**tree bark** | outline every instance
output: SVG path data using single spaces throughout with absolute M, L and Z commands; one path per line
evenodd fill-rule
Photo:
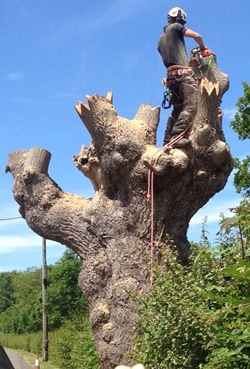
M 232 158 L 222 130 L 222 115 L 219 108 L 222 97 L 229 85 L 228 77 L 220 71 L 215 60 L 202 80 L 198 95 L 198 108 L 188 132 L 191 145 L 184 149 L 160 149 L 156 147 L 156 133 L 159 121 L 160 108 L 141 105 L 132 121 L 119 116 L 113 106 L 111 92 L 105 97 L 96 95 L 87 97 L 87 104 L 80 102 L 75 106 L 76 110 L 92 137 L 92 142 L 89 148 L 83 145 L 80 151 L 73 159 L 76 166 L 93 184 L 95 191 L 94 199 L 88 199 L 64 192 L 49 176 L 47 172 L 51 153 L 39 148 L 10 152 L 6 170 L 11 172 L 14 178 L 14 196 L 20 207 L 20 212 L 31 229 L 42 237 L 62 243 L 77 252 L 82 262 L 79 284 L 88 302 L 90 317 L 100 362 L 102 369 L 110 369 L 119 364 L 129 364 L 126 354 L 130 351 L 134 327 L 137 322 L 136 307 L 130 297 L 129 292 L 143 293 L 148 287 L 150 279 L 150 269 L 148 261 L 152 264 L 157 258 L 158 244 L 170 237 L 176 245 L 181 261 L 188 264 L 190 245 L 187 239 L 187 231 L 191 217 L 216 193 L 224 188 L 232 168 Z M 145 166 L 145 159 L 152 162 L 154 166 L 153 177 Z M 148 180 L 150 176 L 151 193 L 148 192 Z

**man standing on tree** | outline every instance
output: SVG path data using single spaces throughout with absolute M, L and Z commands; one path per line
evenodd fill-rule
M 169 11 L 167 17 L 168 21 L 168 25 L 164 27 L 164 32 L 160 37 L 158 44 L 158 50 L 161 55 L 163 62 L 167 69 L 167 79 L 163 79 L 163 83 L 168 85 L 171 95 L 170 101 L 173 106 L 173 110 L 168 120 L 164 138 L 164 144 L 167 144 L 187 129 L 195 114 L 197 109 L 197 101 L 198 91 L 197 84 L 193 76 L 193 71 L 188 61 L 184 37 L 189 37 L 194 39 L 198 44 L 201 51 L 206 49 L 201 36 L 196 32 L 189 29 L 184 26 L 187 19 L 186 13 L 180 7 L 175 7 Z M 182 147 L 186 146 L 190 143 L 189 139 L 183 137 L 171 146 L 176 147 Z

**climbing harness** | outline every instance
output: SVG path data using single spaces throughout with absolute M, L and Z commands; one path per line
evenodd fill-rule
M 194 73 L 192 69 L 187 67 L 180 66 L 176 66 L 170 67 L 168 69 L 167 75 L 168 79 L 172 77 L 179 77 L 192 76 Z
M 180 98 L 181 100 L 181 94 L 179 91 L 179 96 L 176 91 L 176 87 L 180 86 L 180 83 L 184 84 L 186 83 L 181 80 L 185 77 L 190 76 L 194 76 L 194 72 L 191 68 L 179 65 L 175 65 L 175 66 L 168 68 L 167 75 L 167 79 L 166 79 L 164 84 L 166 88 L 163 94 L 163 100 L 161 105 L 163 109 L 169 109 L 172 105 L 177 106 L 173 103 L 172 99 L 174 96 Z M 181 105 L 185 104 L 188 101 L 184 101 Z
M 153 282 L 153 277 L 154 255 L 154 172 L 150 169 L 148 169 L 148 182 L 147 199 L 150 203 L 150 283 L 152 286 Z M 186 128 L 186 129 L 173 139 L 165 145 L 156 151 L 156 153 L 151 157 L 150 164 L 153 167 L 155 167 L 160 156 L 168 150 L 172 148 L 173 145 L 183 138 L 189 127 Z

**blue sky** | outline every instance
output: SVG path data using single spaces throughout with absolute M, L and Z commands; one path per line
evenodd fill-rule
M 113 91 L 115 107 L 119 115 L 132 119 L 140 105 L 151 102 L 152 106 L 161 105 L 164 90 L 160 81 L 165 75 L 165 70 L 157 50 L 158 39 L 166 22 L 166 14 L 173 6 L 180 6 L 186 11 L 188 18 L 187 27 L 200 33 L 206 45 L 216 53 L 218 64 L 221 70 L 230 76 L 230 89 L 224 96 L 222 107 L 224 112 L 223 125 L 227 141 L 231 148 L 233 156 L 244 157 L 249 153 L 249 143 L 238 141 L 237 136 L 228 124 L 234 117 L 237 99 L 243 95 L 242 80 L 249 82 L 249 50 L 250 28 L 249 23 L 250 3 L 245 0 L 208 0 L 191 1 L 113 0 L 105 1 L 64 0 L 60 2 L 48 0 L 12 0 L 1 2 L 0 22 L 1 26 L 0 38 L 1 54 L 0 77 L 0 125 L 1 129 L 0 152 L 0 219 L 14 218 L 19 216 L 17 203 L 13 200 L 12 192 L 13 180 L 10 174 L 4 175 L 4 168 L 8 160 L 8 153 L 14 150 L 42 147 L 53 153 L 48 174 L 65 190 L 86 197 L 93 195 L 92 185 L 75 167 L 72 161 L 72 156 L 77 154 L 82 144 L 90 145 L 90 136 L 73 109 L 78 100 L 85 101 L 85 95 L 99 94 L 105 96 L 108 91 Z M 23 270 L 32 266 L 41 267 L 41 238 L 32 232 L 23 219 L 0 221 L 0 271 Z M 225 189 L 211 199 L 208 204 L 195 215 L 191 222 L 189 230 L 189 240 L 199 241 L 202 218 L 208 217 L 207 229 L 212 243 L 218 228 L 219 213 L 228 214 L 228 208 L 238 204 L 240 196 L 235 193 L 231 176 Z M 50 265 L 60 258 L 66 247 L 47 240 L 47 260 Z M 162 141 L 169 110 L 162 110 L 158 132 L 159 146 Z M 197 45 L 190 39 L 186 42 L 188 51 Z

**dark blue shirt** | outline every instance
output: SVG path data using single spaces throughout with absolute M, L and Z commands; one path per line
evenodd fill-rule
M 169 66 L 176 65 L 189 66 L 189 65 L 184 38 L 184 34 L 187 28 L 183 25 L 179 23 L 170 24 L 164 28 L 164 33 L 160 37 L 158 44 L 158 50 L 162 57 L 163 62 L 167 69 Z

